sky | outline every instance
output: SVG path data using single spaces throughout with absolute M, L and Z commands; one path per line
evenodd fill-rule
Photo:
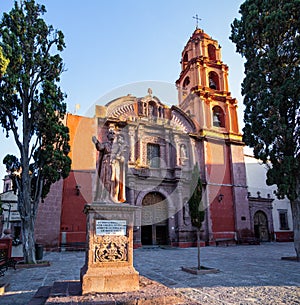
M 167 105 L 177 104 L 177 95 L 175 81 L 179 78 L 181 54 L 182 50 L 196 27 L 196 21 L 193 17 L 197 14 L 200 19 L 198 26 L 213 38 L 217 40 L 222 47 L 222 61 L 229 66 L 229 86 L 232 96 L 239 101 L 239 122 L 242 129 L 243 109 L 241 91 L 241 83 L 244 77 L 244 69 L 243 60 L 240 55 L 235 52 L 235 45 L 230 41 L 231 25 L 235 17 L 240 19 L 239 8 L 243 1 L 239 0 L 216 0 L 212 1 L 202 0 L 112 0 L 108 1 L 94 0 L 37 0 L 36 2 L 45 5 L 47 12 L 43 17 L 47 24 L 62 31 L 65 35 L 66 49 L 60 54 L 63 59 L 66 71 L 62 75 L 60 86 L 67 95 L 66 101 L 68 112 L 80 115 L 92 115 L 95 104 L 105 104 L 115 98 L 125 95 L 130 94 L 140 97 L 147 95 L 147 88 L 151 88 L 154 95 Z M 2 161 L 7 153 L 17 154 L 14 142 L 6 138 L 0 128 L 0 178 L 4 177 L 5 171 Z M 13 7 L 14 0 L 0 0 L 0 18 Z

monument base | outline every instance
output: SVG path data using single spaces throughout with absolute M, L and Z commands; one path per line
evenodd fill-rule
M 119 293 L 139 290 L 139 273 L 135 269 L 130 267 L 100 268 L 90 268 L 86 271 L 84 267 L 81 270 L 82 294 L 86 294 L 98 292 L 107 293 Z
M 119 293 L 139 290 L 139 273 L 133 268 L 133 236 L 134 214 L 137 209 L 137 207 L 126 204 L 116 204 L 97 202 L 85 206 L 85 212 L 87 215 L 87 237 L 88 247 L 86 251 L 86 260 L 85 264 L 81 269 L 80 275 L 82 286 L 82 295 L 93 293 Z

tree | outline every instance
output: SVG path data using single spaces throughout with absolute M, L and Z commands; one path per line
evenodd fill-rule
M 10 13 L 4 13 L 0 25 L 0 45 L 3 51 L 3 56 L 9 60 L 6 71 L 0 79 L 0 122 L 8 138 L 11 132 L 20 156 L 7 155 L 3 161 L 11 174 L 18 197 L 18 208 L 21 218 L 23 250 L 25 262 L 35 262 L 35 247 L 34 228 L 37 211 L 40 201 L 45 198 L 49 191 L 52 183 L 68 176 L 71 162 L 68 156 L 69 150 L 69 130 L 62 122 L 66 112 L 66 105 L 63 101 L 65 96 L 58 85 L 63 68 L 63 62 L 59 54 L 54 54 L 55 48 L 61 52 L 65 47 L 63 33 L 46 24 L 41 17 L 46 11 L 45 6 L 36 4 L 34 0 L 21 0 L 15 3 Z
M 201 269 L 200 258 L 200 232 L 202 225 L 202 223 L 204 220 L 205 213 L 203 208 L 202 195 L 202 183 L 200 178 L 200 174 L 198 166 L 198 164 L 195 164 L 192 174 L 191 188 L 190 189 L 191 196 L 188 202 L 189 206 L 189 211 L 191 219 L 192 226 L 196 228 L 197 232 L 197 237 L 198 259 L 198 265 L 197 269 L 199 270 Z
M 252 0 L 247 0 L 240 7 L 241 20 L 235 19 L 232 24 L 231 40 L 236 44 L 236 51 L 246 58 L 245 67 L 245 77 L 242 84 L 242 93 L 244 97 L 245 110 L 244 117 L 245 126 L 243 130 L 245 143 L 254 149 L 254 155 L 265 163 L 270 164 L 267 174 L 267 185 L 277 184 L 277 196 L 280 200 L 286 196 L 290 201 L 293 215 L 294 233 L 294 242 L 297 258 L 300 259 L 300 139 L 300 61 L 299 57 L 300 49 L 300 0 L 274 0 L 270 1 Z

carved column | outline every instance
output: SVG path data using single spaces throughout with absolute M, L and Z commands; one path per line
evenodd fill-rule
M 143 146 L 144 144 L 143 139 L 144 135 L 144 131 L 143 128 L 140 128 L 138 132 L 138 149 L 139 153 L 138 157 L 140 161 L 140 164 L 145 164 L 143 163 L 147 161 L 143 159 L 144 150 Z
M 167 130 L 165 130 L 165 140 L 166 138 L 165 147 L 165 160 L 166 168 L 170 168 L 170 156 L 171 158 L 170 150 L 169 137 L 170 139 L 169 135 L 169 131 Z
M 197 62 L 196 67 L 196 72 L 197 72 L 196 76 L 196 80 L 198 85 L 200 86 L 204 85 L 202 83 L 201 70 L 201 66 L 199 62 Z
M 195 141 L 194 139 L 190 139 L 191 144 L 190 157 L 192 158 L 190 158 L 192 162 L 192 169 L 193 167 L 196 162 L 196 161 L 199 162 L 200 160 L 196 160 L 196 155 L 195 157 L 196 149 Z
M 135 161 L 135 127 L 133 126 L 129 126 L 129 150 L 130 152 L 129 157 L 129 161 L 132 165 Z
M 177 205 L 178 214 L 177 212 L 178 218 L 178 229 L 180 230 L 183 226 L 183 209 L 182 192 L 182 184 L 180 181 L 177 186 L 178 202 L 178 207 Z
M 168 211 L 169 218 L 168 219 L 168 223 L 169 237 L 171 244 L 176 241 L 175 224 L 175 211 L 176 211 L 174 207 L 169 206 Z
M 180 156 L 179 151 L 180 153 L 179 139 L 177 135 L 175 135 L 174 138 L 175 147 L 176 151 L 176 165 L 175 165 L 176 167 L 180 166 Z

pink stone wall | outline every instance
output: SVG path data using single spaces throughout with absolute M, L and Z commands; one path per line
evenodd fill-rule
M 52 185 L 51 189 L 47 197 L 44 201 L 40 203 L 38 210 L 36 222 L 35 227 L 35 232 L 36 242 L 43 245 L 47 249 L 58 250 L 59 244 L 60 231 L 61 213 L 62 196 L 63 186 L 63 180 L 61 180 Z

